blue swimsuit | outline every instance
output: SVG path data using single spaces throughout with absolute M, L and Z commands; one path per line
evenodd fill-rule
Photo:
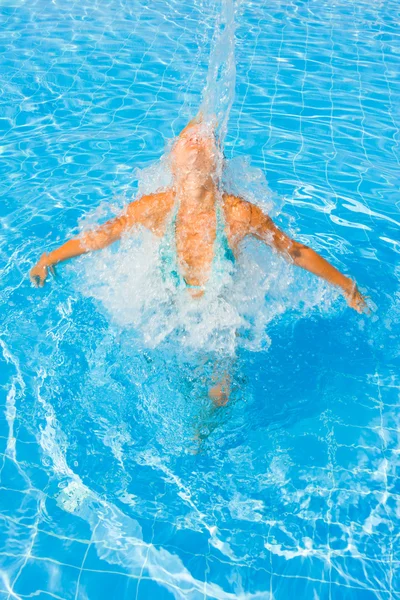
M 176 225 L 179 203 L 176 202 L 169 225 L 163 239 L 160 244 L 160 252 L 162 275 L 165 281 L 169 279 L 173 281 L 177 289 L 184 289 L 184 288 L 204 290 L 206 285 L 194 285 L 187 283 L 181 273 L 179 268 L 176 244 Z M 229 245 L 225 229 L 225 222 L 220 205 L 217 202 L 216 209 L 216 216 L 217 220 L 216 231 L 216 236 L 214 244 L 214 255 L 212 265 L 211 274 L 209 280 L 214 276 L 226 271 L 229 264 L 229 270 L 232 270 L 232 266 L 235 261 L 234 255 Z

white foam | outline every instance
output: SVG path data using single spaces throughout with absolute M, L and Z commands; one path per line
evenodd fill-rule
M 336 295 L 334 291 L 328 291 L 326 285 L 310 275 L 306 275 L 257 241 L 248 241 L 244 243 L 234 269 L 229 261 L 219 265 L 208 283 L 206 295 L 199 300 L 193 300 L 187 289 L 178 286 L 166 273 L 160 257 L 160 240 L 146 230 L 140 229 L 126 236 L 120 244 L 85 257 L 81 261 L 84 276 L 79 279 L 79 287 L 83 294 L 97 299 L 113 322 L 125 329 L 130 328 L 145 347 L 154 348 L 166 343 L 174 343 L 188 350 L 214 352 L 225 355 L 234 355 L 240 346 L 255 351 L 268 347 L 269 339 L 266 331 L 269 323 L 288 310 L 300 310 L 304 314 L 316 308 L 328 309 Z M 267 212 L 275 214 L 279 211 L 261 170 L 250 167 L 248 160 L 242 158 L 224 164 L 224 184 L 226 188 L 257 204 Z M 160 162 L 138 173 L 140 194 L 146 194 L 169 185 L 168 160 L 164 156 Z M 93 227 L 93 215 L 88 215 L 82 228 Z M 106 214 L 107 209 L 105 205 L 96 210 L 96 217 Z M 75 262 L 70 268 L 77 268 Z

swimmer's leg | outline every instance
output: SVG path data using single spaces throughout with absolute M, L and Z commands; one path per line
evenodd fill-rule
M 229 399 L 230 391 L 230 377 L 229 373 L 224 373 L 217 383 L 209 389 L 209 396 L 212 401 L 216 407 L 224 406 L 228 403 Z
M 235 358 L 226 359 L 216 358 L 214 354 L 201 357 L 198 367 L 195 371 L 195 380 L 201 380 L 203 385 L 208 389 L 208 397 L 212 402 L 208 406 L 204 406 L 198 417 L 193 438 L 194 446 L 190 451 L 195 454 L 202 451 L 203 445 L 214 430 L 221 425 L 221 419 L 222 413 L 217 417 L 218 409 L 224 406 L 229 402 L 231 389 L 231 382 Z
M 213 370 L 212 381 L 214 384 L 209 390 L 208 395 L 216 407 L 224 406 L 229 402 L 231 387 L 231 376 L 234 358 L 229 359 L 219 360 L 217 359 L 213 364 Z

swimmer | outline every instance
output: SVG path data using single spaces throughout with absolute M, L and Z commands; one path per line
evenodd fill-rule
M 212 271 L 216 253 L 222 250 L 234 260 L 239 251 L 242 240 L 248 236 L 253 236 L 265 243 L 290 262 L 314 274 L 340 289 L 349 306 L 360 313 L 368 311 L 366 302 L 353 280 L 343 274 L 315 251 L 305 245 L 294 240 L 276 226 L 270 217 L 255 205 L 239 197 L 220 191 L 218 165 L 222 164 L 222 154 L 212 125 L 206 124 L 199 116 L 186 126 L 174 142 L 169 156 L 173 182 L 171 188 L 166 191 L 146 195 L 130 203 L 119 216 L 90 231 L 68 241 L 53 251 L 43 253 L 36 265 L 30 271 L 31 281 L 38 286 L 43 286 L 49 273 L 54 271 L 54 266 L 64 261 L 89 252 L 103 249 L 140 226 L 147 228 L 157 237 L 164 238 L 171 229 L 174 239 L 176 276 L 193 298 L 199 298 L 205 293 Z
M 49 271 L 54 272 L 54 266 L 65 260 L 90 252 L 103 249 L 139 227 L 145 227 L 160 239 L 160 251 L 162 262 L 178 287 L 188 292 L 193 299 L 200 298 L 206 291 L 211 278 L 225 261 L 217 260 L 222 256 L 233 262 L 239 251 L 242 240 L 248 236 L 253 236 L 265 243 L 292 263 L 324 279 L 341 290 L 349 306 L 360 313 L 368 310 L 365 300 L 353 280 L 343 274 L 312 249 L 294 240 L 276 226 L 268 215 L 252 203 L 221 190 L 219 168 L 223 158 L 213 127 L 198 117 L 186 126 L 174 142 L 169 155 L 172 183 L 171 189 L 143 196 L 129 204 L 121 214 L 98 227 L 68 241 L 58 248 L 48 253 L 44 253 L 30 272 L 32 283 L 43 287 Z M 214 362 L 213 384 L 209 390 L 209 396 L 215 407 L 222 407 L 228 402 L 230 394 L 230 370 L 223 366 L 218 357 Z

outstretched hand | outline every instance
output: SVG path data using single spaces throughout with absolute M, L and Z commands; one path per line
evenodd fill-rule
M 345 293 L 346 300 L 348 304 L 348 306 L 352 308 L 361 314 L 363 313 L 370 314 L 370 309 L 367 304 L 366 299 L 359 291 L 356 285 L 354 285 L 350 292 Z
M 49 269 L 54 275 L 54 270 L 52 266 L 47 264 L 47 255 L 43 254 L 37 264 L 31 269 L 30 274 L 30 278 L 32 283 L 37 287 L 43 287 L 44 284 L 48 275 Z

